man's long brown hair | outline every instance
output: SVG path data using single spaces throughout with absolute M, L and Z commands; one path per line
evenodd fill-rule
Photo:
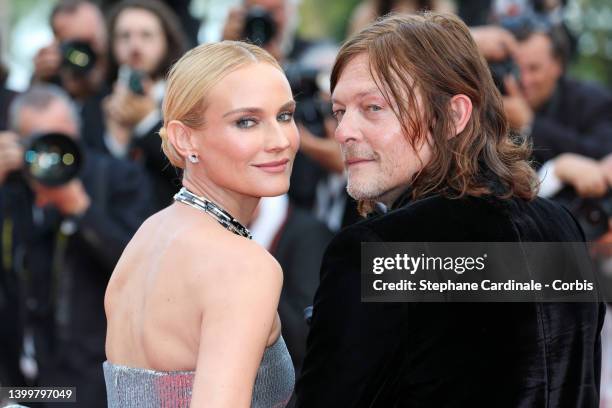
M 530 143 L 525 139 L 510 133 L 503 109 L 500 93 L 495 86 L 486 62 L 479 52 L 466 25 L 455 15 L 426 12 L 418 15 L 389 15 L 375 22 L 348 40 L 339 51 L 331 76 L 331 90 L 333 91 L 345 67 L 356 55 L 368 55 L 372 77 L 399 119 L 404 135 L 415 150 L 431 133 L 432 158 L 414 177 L 411 184 L 413 200 L 432 193 L 439 193 L 453 197 L 491 195 L 504 199 L 518 197 L 529 200 L 536 196 L 538 183 L 537 176 L 527 160 L 531 153 Z M 455 130 L 450 103 L 451 98 L 459 93 L 469 97 L 473 106 L 472 114 L 464 130 L 454 137 Z M 372 202 L 362 201 L 359 206 L 362 214 L 372 210 Z M 417 105 L 417 92 L 421 100 Z

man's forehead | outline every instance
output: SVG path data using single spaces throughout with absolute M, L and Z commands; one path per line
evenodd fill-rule
M 71 134 L 75 132 L 76 126 L 69 107 L 64 101 L 58 100 L 52 100 L 47 107 L 39 107 L 25 106 L 21 109 L 19 121 L 21 129 L 21 133 L 25 135 L 37 132 L 42 132 L 57 131 Z
M 534 33 L 523 41 L 519 42 L 517 49 L 517 56 L 520 58 L 540 59 L 543 57 L 552 56 L 552 42 L 548 36 L 542 33 Z
M 340 82 L 336 87 L 332 95 L 332 102 L 340 102 L 347 98 L 356 99 L 360 99 L 365 98 L 369 96 L 383 96 L 379 89 L 375 86 L 370 86 L 373 84 L 353 83 L 344 87 L 340 87 Z
M 367 56 L 359 56 L 355 57 L 349 61 L 342 71 L 339 77 L 331 99 L 342 96 L 349 93 L 352 97 L 361 97 L 373 94 L 380 94 L 380 91 L 376 85 L 372 77 Z

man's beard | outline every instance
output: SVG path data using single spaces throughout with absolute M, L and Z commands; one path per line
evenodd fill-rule
M 376 185 L 370 180 L 364 180 L 360 182 L 355 182 L 349 177 L 346 189 L 349 196 L 356 200 L 376 200 L 384 191 L 380 187 Z
M 385 176 L 380 172 L 371 172 L 372 177 L 365 178 L 362 174 L 361 179 L 357 181 L 355 177 L 351 177 L 351 171 L 347 169 L 348 175 L 347 192 L 354 200 L 374 200 L 385 192 L 384 186 L 384 181 L 380 178 Z M 351 144 L 342 147 L 342 154 L 344 160 L 357 157 L 373 161 L 362 166 L 379 166 L 381 157 L 368 147 L 364 148 L 359 145 Z

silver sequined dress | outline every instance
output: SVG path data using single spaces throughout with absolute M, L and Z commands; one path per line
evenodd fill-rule
M 106 384 L 108 408 L 151 408 L 155 407 L 174 408 L 188 407 L 191 399 L 195 371 L 159 371 L 115 365 L 107 361 L 103 365 Z M 293 365 L 282 335 L 274 344 L 265 350 L 255 381 L 251 406 L 253 408 L 280 408 L 285 407 L 292 394 L 295 378 Z

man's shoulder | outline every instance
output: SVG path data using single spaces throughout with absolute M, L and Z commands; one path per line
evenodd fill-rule
M 587 106 L 595 102 L 603 102 L 608 103 L 612 102 L 612 93 L 605 87 L 598 83 L 591 81 L 586 81 L 568 77 L 563 77 L 560 82 L 565 97 L 576 102 L 575 98 L 584 98 L 587 103 Z M 583 105 L 581 102 L 577 105 Z
M 419 199 L 385 214 L 362 222 L 361 228 L 366 228 L 383 241 L 395 242 L 428 241 L 461 241 L 467 238 L 465 234 L 482 220 L 500 220 L 500 212 L 494 203 L 482 198 L 468 196 L 457 198 L 448 197 L 440 194 L 435 194 L 424 198 Z
M 333 241 L 348 245 L 355 242 L 499 242 L 516 241 L 520 234 L 554 236 L 559 235 L 554 232 L 558 229 L 566 231 L 575 230 L 575 224 L 567 210 L 549 200 L 539 198 L 529 201 L 517 198 L 503 199 L 487 196 L 480 197 L 468 196 L 453 198 L 437 194 L 411 202 L 404 206 L 384 214 L 361 221 L 342 230 Z M 517 224 L 524 227 L 529 231 L 517 231 Z
M 84 159 L 86 163 L 84 171 L 87 172 L 97 172 L 104 171 L 109 179 L 122 179 L 128 176 L 140 176 L 143 172 L 142 166 L 135 162 L 125 159 L 115 157 L 111 155 L 93 150 L 86 150 L 84 153 Z
M 80 176 L 86 188 L 90 194 L 110 197 L 118 194 L 127 199 L 133 200 L 137 199 L 142 200 L 148 197 L 151 193 L 151 187 L 150 182 L 141 166 L 137 163 L 124 159 L 116 158 L 107 154 L 94 151 L 86 151 L 84 160 L 85 164 Z

